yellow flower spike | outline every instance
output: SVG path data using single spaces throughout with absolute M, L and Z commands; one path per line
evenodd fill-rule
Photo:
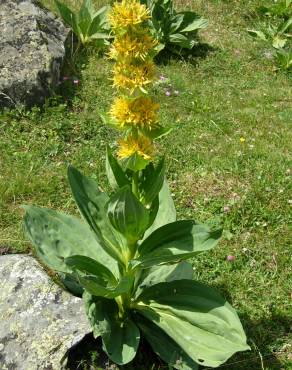
M 135 26 L 145 21 L 150 18 L 149 10 L 147 9 L 145 5 L 140 4 L 140 2 L 136 0 L 122 0 L 121 2 L 117 2 L 113 5 L 112 10 L 109 15 L 109 21 L 111 25 L 114 30 L 122 29 L 126 28 L 130 26 Z
M 154 63 L 150 61 L 140 64 L 131 64 L 123 62 L 119 62 L 114 66 L 114 70 L 113 85 L 118 88 L 127 89 L 132 93 L 137 88 L 144 88 L 145 86 L 153 81 L 155 74 Z
M 153 158 L 154 152 L 154 148 L 152 143 L 151 140 L 146 137 L 142 136 L 135 138 L 131 136 L 124 139 L 120 139 L 118 143 L 119 143 L 118 156 L 121 160 L 127 158 L 136 153 L 142 157 L 146 160 L 150 160 Z
M 118 126 L 122 128 L 125 126 L 131 126 L 143 128 L 150 130 L 157 127 L 158 118 L 157 113 L 159 108 L 159 104 L 153 102 L 151 98 L 142 96 L 135 99 L 129 99 L 122 97 L 117 98 L 112 105 L 110 112 L 111 117 L 116 121 Z
M 116 60 L 123 59 L 138 59 L 145 60 L 149 51 L 155 47 L 157 43 L 157 41 L 153 39 L 150 35 L 144 33 L 139 35 L 134 35 L 126 34 L 121 37 L 117 37 L 113 43 L 109 53 L 109 57 Z

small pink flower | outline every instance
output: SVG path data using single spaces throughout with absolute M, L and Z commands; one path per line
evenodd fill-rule
M 80 81 L 78 79 L 74 79 L 73 82 L 75 84 L 79 84 Z
M 171 97 L 171 93 L 168 89 L 165 93 L 165 95 L 169 97 L 170 95 Z
M 161 81 L 165 81 L 166 79 L 166 77 L 162 75 L 161 74 L 159 78 Z
M 233 255 L 228 255 L 226 259 L 228 260 L 226 261 L 233 262 L 235 260 L 235 256 Z
M 64 76 L 63 79 L 63 81 L 69 80 L 69 77 L 68 76 Z

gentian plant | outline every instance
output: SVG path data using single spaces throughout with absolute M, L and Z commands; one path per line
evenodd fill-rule
M 165 177 L 165 158 L 156 159 L 153 141 L 166 132 L 159 124 L 157 116 L 158 106 L 147 93 L 147 87 L 154 79 L 153 49 L 156 45 L 145 24 L 149 16 L 147 8 L 135 0 L 124 0 L 114 4 L 109 19 L 116 38 L 109 53 L 115 60 L 113 83 L 119 93 L 110 110 L 111 122 L 121 130 L 122 138 L 119 142 L 117 158 L 108 148 L 106 158 L 106 172 L 113 192 L 108 195 L 100 189 L 93 179 L 85 176 L 71 166 L 68 170 L 68 177 L 73 196 L 84 220 L 51 210 L 26 205 L 25 227 L 39 259 L 58 274 L 66 289 L 76 296 L 82 296 L 94 336 L 102 338 L 103 348 L 111 360 L 118 364 L 123 365 L 133 360 L 138 349 L 141 335 L 147 340 L 155 353 L 171 366 L 177 369 L 197 369 L 200 364 L 216 368 L 236 352 L 248 349 L 244 332 L 235 310 L 213 289 L 193 279 L 192 265 L 186 260 L 214 247 L 221 237 L 221 230 L 212 230 L 207 226 L 192 220 L 177 221 L 174 204 Z

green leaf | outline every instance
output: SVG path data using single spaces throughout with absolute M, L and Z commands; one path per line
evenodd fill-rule
M 156 218 L 157 214 L 159 210 L 159 197 L 157 196 L 153 201 L 149 210 L 149 221 L 148 228 L 145 233 L 144 235 L 144 237 L 147 232 L 147 231 L 153 224 Z
M 57 7 L 61 17 L 64 22 L 71 27 L 74 33 L 78 36 L 80 35 L 80 30 L 78 26 L 77 17 L 75 13 L 71 10 L 64 4 L 57 0 L 55 0 L 55 3 Z
M 203 284 L 189 280 L 179 280 L 167 283 L 161 283 L 144 290 L 136 307 L 139 313 L 156 325 L 172 338 L 193 361 L 205 366 L 217 367 L 223 363 L 236 352 L 250 349 L 246 342 L 246 337 L 239 319 L 234 309 L 213 289 Z
M 140 131 L 142 132 L 142 134 L 152 139 L 153 140 L 164 137 L 172 131 L 172 128 L 168 127 L 157 126 L 157 127 L 150 130 L 147 130 L 147 128 L 142 129 L 141 127 Z M 164 44 L 163 47 L 158 50 L 158 52 L 160 51 L 164 48 Z
M 84 291 L 84 289 L 80 284 L 76 276 L 71 275 L 73 274 L 63 273 L 58 273 L 58 277 L 65 288 L 65 290 L 69 291 L 72 295 L 79 297 L 81 297 Z
M 106 280 L 103 280 L 100 276 L 92 275 L 87 275 L 77 272 L 78 279 L 80 283 L 84 288 L 87 291 L 91 294 L 95 296 L 103 297 L 105 298 L 112 299 L 125 293 L 129 293 L 133 286 L 134 281 L 134 277 L 130 276 L 126 276 L 122 277 L 120 281 L 114 285 Z
M 84 0 L 80 9 L 78 13 L 77 20 L 78 18 L 78 25 L 83 35 L 83 36 L 87 36 L 89 27 L 90 27 L 92 19 L 91 17 L 92 11 L 92 5 L 91 0 Z
M 149 213 L 139 200 L 135 196 L 128 185 L 122 188 L 111 197 L 108 206 L 107 214 L 110 221 L 113 227 L 123 235 L 130 241 L 137 241 L 144 233 L 149 223 Z
M 193 32 L 207 27 L 208 25 L 208 20 L 205 19 L 199 16 L 195 13 L 190 11 L 186 11 L 184 12 L 177 13 L 183 16 L 183 21 L 179 30 L 179 32 Z
M 114 274 L 118 274 L 118 267 L 116 261 L 108 255 L 90 230 L 87 224 L 75 217 L 51 210 L 32 206 L 24 206 L 26 213 L 24 219 L 24 226 L 31 241 L 34 245 L 37 256 L 49 267 L 54 270 L 67 273 L 73 271 L 65 264 L 65 258 L 78 254 L 93 258 L 102 264 L 109 267 Z
M 92 18 L 94 19 L 95 18 L 98 16 L 100 16 L 102 20 L 106 23 L 108 23 L 108 12 L 110 11 L 111 7 L 108 5 L 104 5 L 106 6 L 101 7 L 99 10 L 94 13 Z
M 118 322 L 115 318 L 114 314 L 111 313 L 109 323 L 110 332 L 103 336 L 103 341 L 104 349 L 110 359 L 119 365 L 124 365 L 132 361 L 136 354 L 138 347 L 140 339 L 140 333 L 138 328 L 132 320 L 128 319 L 122 322 Z
M 186 259 L 194 256 L 199 252 L 209 250 L 216 246 L 222 234 L 222 230 L 211 231 L 211 229 L 207 226 L 202 224 L 198 224 L 194 221 L 190 220 L 185 220 L 183 221 L 177 221 L 163 226 L 155 231 L 142 242 L 138 248 L 139 255 L 141 256 L 132 262 L 132 266 L 139 266 L 146 268 L 158 264 L 174 262 L 182 259 Z
M 116 191 L 120 188 L 121 188 L 127 185 L 130 185 L 130 182 L 127 177 L 123 170 L 114 156 L 113 156 L 111 151 L 109 147 L 107 147 L 106 160 L 106 171 L 109 182 L 113 190 Z
M 103 341 L 103 349 L 111 360 L 120 365 L 128 364 L 135 356 L 137 351 L 140 339 L 140 333 L 138 327 L 129 318 L 123 319 L 119 319 L 119 312 L 117 304 L 114 300 L 101 299 L 97 299 L 86 292 L 83 296 L 88 317 L 93 328 L 94 336 L 96 337 L 101 336 Z
M 150 160 L 146 159 L 140 155 L 136 152 L 130 156 L 129 157 L 122 160 L 122 164 L 125 169 L 129 169 L 135 172 L 142 170 L 149 164 Z
M 285 22 L 278 27 L 278 33 L 281 34 L 287 33 L 291 30 L 292 24 L 292 17 L 290 18 Z
M 164 182 L 165 172 L 165 160 L 163 157 L 155 168 L 151 162 L 145 169 L 142 174 L 143 178 L 142 179 L 141 187 L 142 193 L 142 200 L 143 204 L 150 205 L 159 193 L 162 187 Z
M 91 24 L 88 30 L 88 34 L 90 37 L 95 34 L 97 33 L 101 33 L 106 34 L 108 38 L 109 36 L 108 32 L 104 32 L 110 29 L 107 19 L 107 15 L 109 10 L 109 6 L 105 6 L 98 10 L 99 11 L 94 14 Z
M 287 41 L 287 39 L 285 38 L 280 37 L 277 35 L 273 38 L 272 45 L 275 49 L 282 49 L 285 45 Z
M 183 370 L 198 370 L 198 364 L 191 359 L 176 343 L 173 339 L 172 339 L 162 330 L 157 326 L 150 321 L 146 319 L 139 315 L 137 315 L 136 320 L 137 325 L 141 330 L 146 339 L 149 343 L 155 353 L 164 361 L 170 366 L 176 369 Z
M 95 181 L 82 175 L 78 170 L 71 166 L 68 166 L 68 178 L 72 193 L 74 198 L 81 213 L 92 229 L 95 233 L 102 246 L 106 251 L 109 254 L 120 263 L 123 264 L 123 249 L 125 242 L 122 237 L 123 236 L 117 234 L 112 227 L 107 217 L 106 208 L 109 199 L 106 193 L 100 191 Z
M 144 235 L 144 240 L 154 231 L 164 225 L 175 221 L 176 219 L 176 212 L 173 200 L 171 196 L 171 195 L 168 184 L 166 178 L 159 194 L 159 207 L 154 221 L 151 225 L 146 231 Z
M 107 299 L 100 297 L 92 296 L 89 292 L 85 291 L 82 296 L 85 307 L 85 311 L 91 326 L 93 333 L 94 338 L 96 338 L 107 332 L 107 327 L 106 312 L 104 312 L 104 308 L 111 303 L 116 306 L 116 302 L 114 300 L 110 301 Z
M 106 33 L 103 33 L 97 32 L 91 35 L 90 36 L 90 40 L 103 40 L 105 43 L 106 45 L 107 40 L 112 38 L 111 36 Z
M 180 47 L 183 48 L 191 49 L 194 46 L 195 42 L 194 40 L 180 33 L 178 33 L 170 35 L 169 39 L 171 43 L 176 44 Z
M 137 288 L 135 292 L 135 300 L 143 290 L 153 285 L 163 282 L 168 282 L 176 280 L 187 279 L 192 280 L 193 276 L 193 270 L 192 266 L 189 262 L 184 261 L 172 265 L 154 266 L 148 269 L 141 270 L 141 275 L 137 283 Z
M 265 35 L 262 31 L 249 29 L 247 30 L 250 35 L 254 37 L 256 37 L 264 41 L 267 41 L 267 39 Z
M 290 68 L 291 70 L 292 64 L 292 49 L 291 51 L 281 50 L 277 50 L 276 55 L 277 61 L 280 67 L 284 68 L 284 69 L 289 71 Z
M 117 283 L 117 282 L 115 277 L 109 269 L 97 261 L 89 257 L 81 255 L 75 255 L 65 259 L 65 263 L 70 269 L 74 271 L 78 270 L 78 271 L 96 276 L 107 282 L 109 282 L 113 284 Z
M 171 25 L 169 31 L 171 34 L 176 32 L 180 27 L 184 19 L 184 15 L 182 14 L 176 14 L 171 20 Z

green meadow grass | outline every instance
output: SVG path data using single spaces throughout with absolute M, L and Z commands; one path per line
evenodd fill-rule
M 292 107 L 291 78 L 286 74 L 275 70 L 268 45 L 254 40 L 246 32 L 256 21 L 253 10 L 261 1 L 233 0 L 177 0 L 178 6 L 191 7 L 209 20 L 209 27 L 201 33 L 201 41 L 206 45 L 197 49 L 197 57 L 184 60 L 172 59 L 158 65 L 159 74 L 165 76 L 168 80 L 156 84 L 152 91 L 161 105 L 161 122 L 174 130 L 157 144 L 157 151 L 167 157 L 167 174 L 180 218 L 191 218 L 223 225 L 225 238 L 216 249 L 193 260 L 195 277 L 218 288 L 238 311 L 246 331 L 251 351 L 235 355 L 220 368 L 228 370 L 264 370 L 292 369 L 292 294 L 291 221 L 292 193 L 291 189 Z M 117 132 L 103 124 L 98 113 L 108 112 L 114 93 L 110 81 L 112 63 L 95 50 L 89 49 L 78 56 L 74 70 L 66 67 L 64 74 L 81 82 L 76 86 L 70 79 L 61 83 L 60 90 L 66 98 L 56 95 L 42 108 L 34 108 L 29 111 L 20 108 L 3 112 L 0 117 L 0 251 L 29 252 L 31 247 L 25 238 L 22 228 L 22 204 L 34 204 L 77 214 L 66 178 L 66 166 L 71 163 L 87 174 L 96 178 L 104 189 L 108 188 L 105 177 L 105 150 L 107 143 L 114 147 Z M 132 369 L 142 370 L 159 369 L 142 361 Z M 45 5 L 54 9 L 52 0 L 42 0 Z M 233 262 L 226 261 L 228 255 L 236 256 Z M 77 5 L 78 1 L 68 0 L 68 4 Z M 166 91 L 172 94 L 166 97 Z

